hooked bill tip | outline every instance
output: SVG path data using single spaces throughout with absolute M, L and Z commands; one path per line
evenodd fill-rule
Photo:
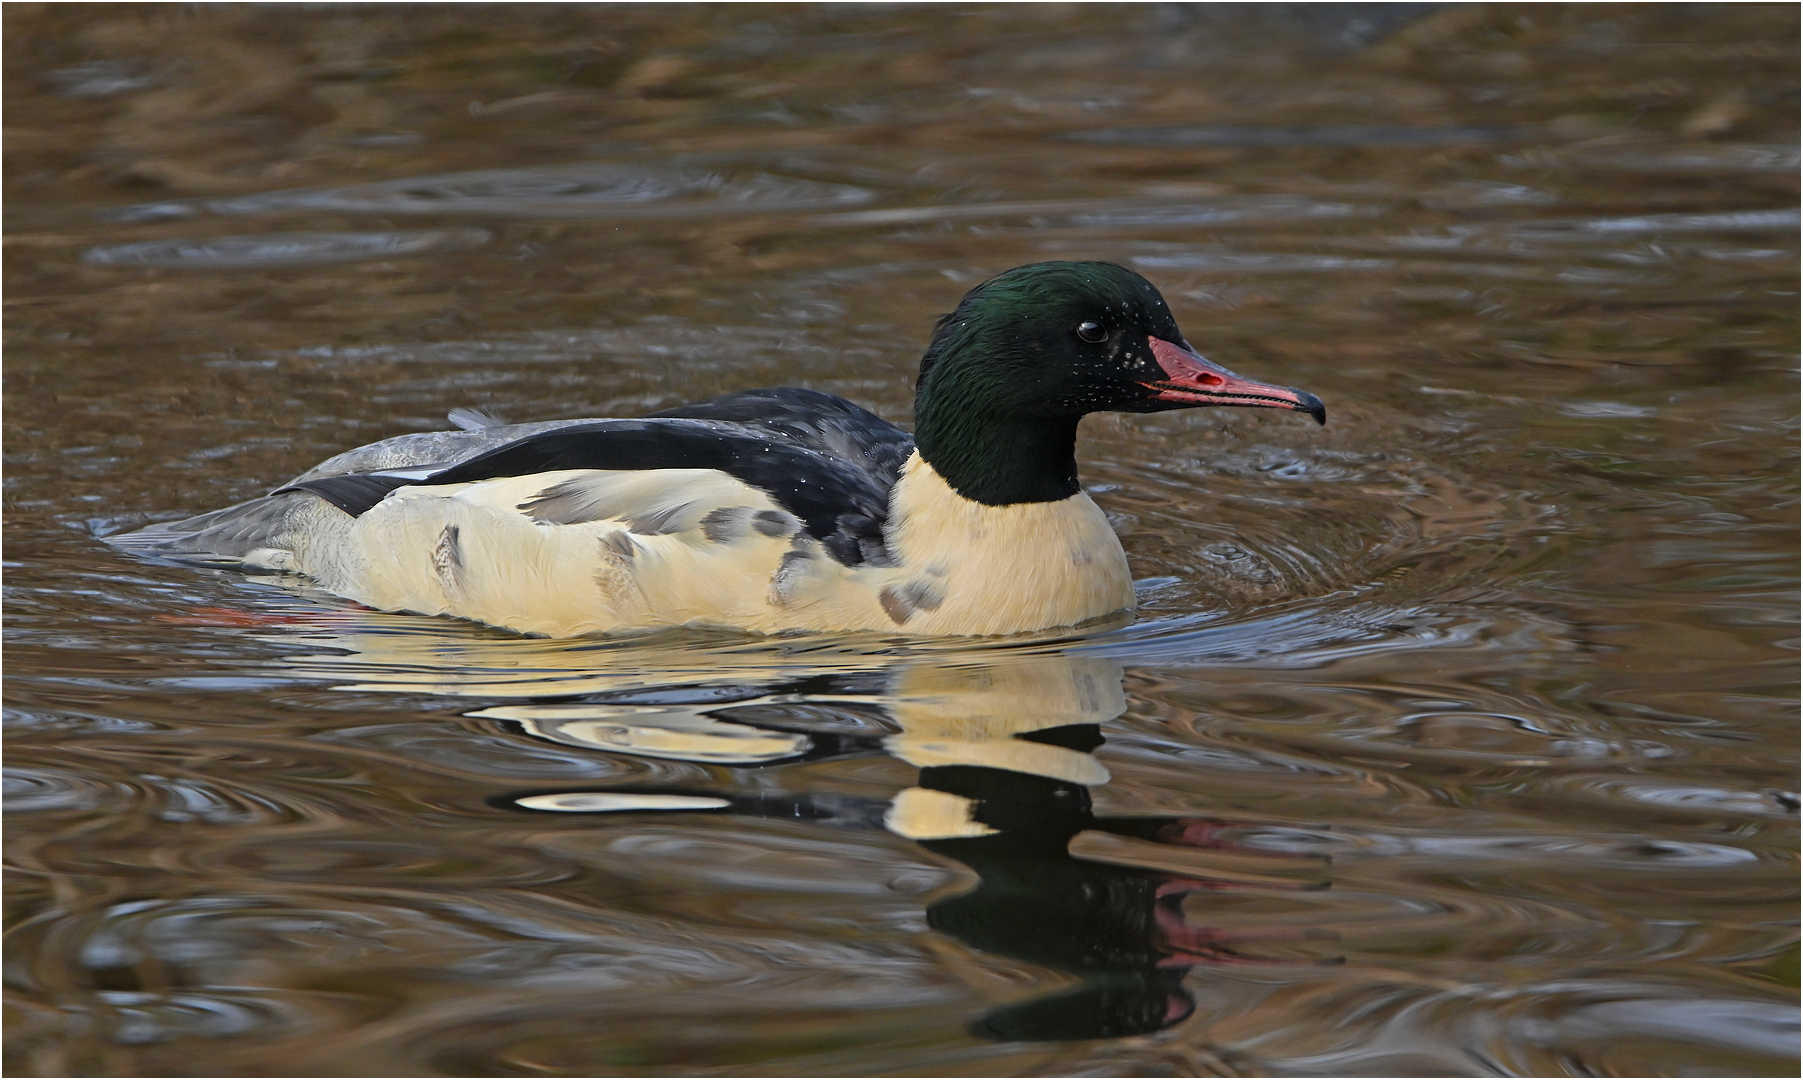
M 1306 392 L 1298 391 L 1298 411 L 1303 411 L 1314 419 L 1321 426 L 1326 426 L 1327 416 L 1325 407 L 1318 397 Z

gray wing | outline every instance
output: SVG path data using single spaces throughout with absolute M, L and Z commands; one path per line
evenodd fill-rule
M 765 431 L 848 463 L 893 485 L 914 444 L 910 435 L 847 400 L 813 390 L 784 388 L 743 391 L 650 414 L 654 418 L 684 418 L 710 421 Z M 333 476 L 435 465 L 449 467 L 511 442 L 577 424 L 595 423 L 591 418 L 504 425 L 477 410 L 454 409 L 449 420 L 465 430 L 426 432 L 398 436 L 339 453 L 277 488 Z
M 888 494 L 913 446 L 912 436 L 846 400 L 811 390 L 785 388 L 741 392 L 655 414 L 650 419 L 676 420 L 663 442 L 685 435 L 720 452 L 681 466 L 721 468 L 757 486 L 805 504 L 798 508 L 840 562 L 888 564 L 884 536 Z M 300 474 L 261 499 L 190 518 L 107 538 L 109 543 L 144 554 L 223 564 L 231 563 L 290 538 L 338 526 L 352 510 L 325 492 L 299 486 L 334 478 L 333 484 L 369 487 L 360 500 L 373 503 L 396 485 L 395 478 L 368 475 L 403 470 L 439 473 L 507 446 L 514 457 L 530 456 L 545 442 L 537 437 L 575 426 L 618 426 L 657 435 L 658 424 L 578 419 L 503 425 L 487 415 L 460 408 L 449 419 L 463 430 L 414 433 L 386 439 L 341 453 Z M 535 462 L 542 468 L 665 468 L 668 447 L 652 445 L 617 462 L 608 457 Z M 820 454 L 824 460 L 812 464 L 844 482 L 788 491 L 790 479 L 774 460 L 788 461 L 798 453 Z M 835 518 L 808 500 L 842 497 L 845 511 Z M 763 453 L 735 454 L 726 451 L 747 440 Z M 602 450 L 621 439 L 596 444 Z
M 379 472 L 384 470 L 453 465 L 519 439 L 586 421 L 581 419 L 518 424 L 482 423 L 488 417 L 460 408 L 449 419 L 463 429 L 401 435 L 345 451 L 322 462 L 274 490 L 278 493 L 179 521 L 156 524 L 132 532 L 106 537 L 108 544 L 140 554 L 218 565 L 238 565 L 253 553 L 311 529 L 330 528 L 342 512 L 306 491 L 281 490 L 311 480 Z
M 286 488 L 307 481 L 342 475 L 435 465 L 450 466 L 511 442 L 571 425 L 595 422 L 591 420 L 577 419 L 489 426 L 470 430 L 423 432 L 397 436 L 340 453 L 277 487 Z

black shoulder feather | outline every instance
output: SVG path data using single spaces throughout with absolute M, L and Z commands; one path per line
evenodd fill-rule
M 654 418 L 681 418 L 724 421 L 783 437 L 872 473 L 892 486 L 915 445 L 911 435 L 852 402 L 836 396 L 805 388 L 767 388 L 743 391 L 651 414 Z
M 271 492 L 271 496 L 293 491 L 307 491 L 323 499 L 354 517 L 359 516 L 379 502 L 391 491 L 416 481 L 377 473 L 365 474 L 351 473 L 299 482 Z
M 374 473 L 327 477 L 282 490 L 307 490 L 355 516 L 363 513 L 396 488 L 407 485 L 438 486 L 561 470 L 714 469 L 763 491 L 803 522 L 803 528 L 844 565 L 885 564 L 889 557 L 882 540 L 890 492 L 914 444 L 910 435 L 846 400 L 808 389 L 745 391 L 639 419 L 608 419 L 569 425 L 510 442 L 422 478 Z

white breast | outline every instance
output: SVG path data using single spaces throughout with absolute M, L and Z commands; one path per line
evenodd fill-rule
M 959 496 L 917 452 L 907 463 L 891 498 L 889 549 L 903 564 L 886 585 L 891 602 L 883 605 L 897 627 L 923 634 L 1001 634 L 1078 624 L 1134 608 L 1135 596 L 1123 549 L 1100 508 L 1083 492 L 1057 502 L 988 506 Z

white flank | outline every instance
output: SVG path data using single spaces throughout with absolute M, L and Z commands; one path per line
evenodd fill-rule
M 723 626 L 759 632 L 875 630 L 930 635 L 1010 633 L 1070 625 L 1132 609 L 1135 596 L 1122 548 L 1098 507 L 1083 493 L 1058 502 L 991 507 L 957 495 L 916 453 L 892 492 L 887 544 L 897 566 L 848 568 L 837 562 L 765 493 L 714 470 L 562 471 L 457 485 L 401 487 L 355 519 L 322 502 L 291 518 L 248 562 L 302 572 L 332 591 L 378 609 L 450 615 L 551 637 L 688 624 Z M 731 514 L 730 528 L 708 518 L 713 510 Z

